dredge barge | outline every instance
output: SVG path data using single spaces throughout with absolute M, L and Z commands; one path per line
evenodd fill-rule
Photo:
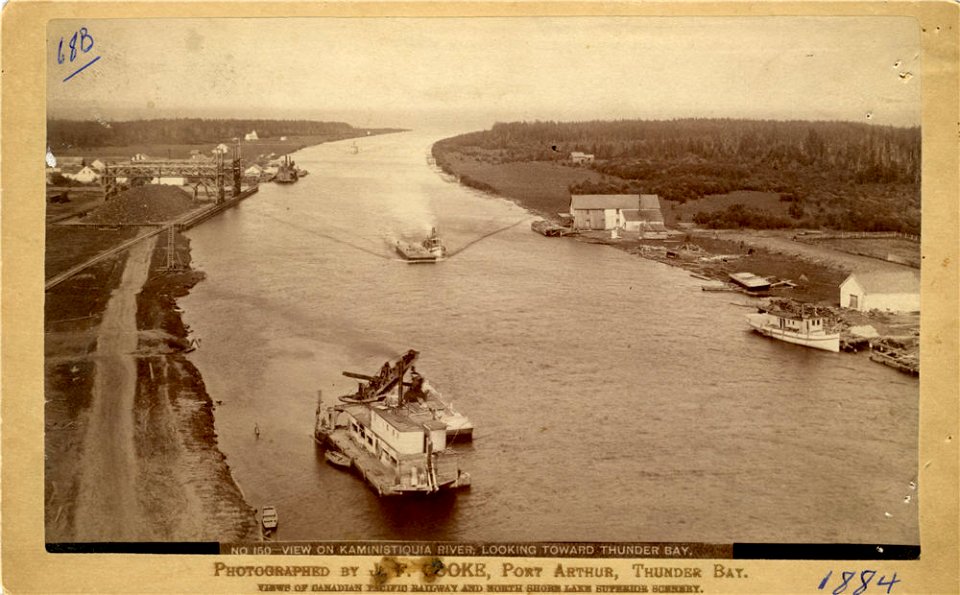
M 387 361 L 376 376 L 344 372 L 346 376 L 363 379 L 356 393 L 339 397 L 339 403 L 328 406 L 318 401 L 314 438 L 320 445 L 343 456 L 356 471 L 382 496 L 412 494 L 427 494 L 468 487 L 471 476 L 460 468 L 459 455 L 448 447 L 463 433 L 464 438 L 472 437 L 472 423 L 438 398 L 412 366 L 419 353 L 412 349 L 392 363 Z

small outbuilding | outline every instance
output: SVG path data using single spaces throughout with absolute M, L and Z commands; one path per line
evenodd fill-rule
M 249 133 L 245 134 L 244 139 L 246 141 L 254 141 L 258 140 L 258 136 L 255 130 L 254 130 Z
M 570 155 L 570 161 L 574 164 L 578 165 L 583 164 L 594 163 L 594 155 L 581 152 L 577 151 L 573 151 Z
M 852 273 L 840 284 L 840 307 L 861 311 L 878 310 L 897 312 L 915 312 L 920 310 L 920 271 L 910 269 L 903 270 L 860 272 Z

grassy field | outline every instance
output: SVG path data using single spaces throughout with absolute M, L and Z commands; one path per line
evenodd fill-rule
M 70 225 L 48 225 L 46 229 L 45 276 L 48 279 L 101 253 L 137 235 L 138 228 L 132 226 L 114 230 Z
M 741 204 L 750 209 L 768 212 L 773 215 L 789 218 L 788 209 L 791 203 L 779 201 L 779 194 L 770 192 L 744 191 L 735 191 L 727 194 L 706 196 L 700 199 L 688 201 L 682 204 L 670 201 L 663 201 L 663 210 L 666 224 L 671 226 L 678 221 L 691 222 L 698 212 L 705 212 L 710 213 L 723 210 L 734 204 Z
M 452 153 L 449 164 L 456 173 L 491 187 L 495 192 L 507 198 L 514 200 L 526 208 L 542 214 L 554 215 L 558 212 L 568 212 L 570 197 L 568 185 L 586 180 L 597 181 L 604 179 L 603 175 L 590 169 L 570 167 L 548 162 L 516 162 L 497 164 L 462 157 Z

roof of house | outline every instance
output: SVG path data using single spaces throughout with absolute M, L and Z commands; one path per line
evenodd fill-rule
M 842 284 L 845 284 L 852 279 L 856 279 L 859 285 L 868 293 L 920 293 L 920 271 L 905 269 L 897 271 L 880 271 L 858 272 L 853 273 L 847 277 Z
M 571 209 L 585 209 L 589 210 L 598 209 L 637 209 L 640 204 L 640 199 L 639 195 L 633 194 L 588 194 L 586 195 L 571 195 Z
M 661 206 L 660 204 L 658 195 L 654 194 L 640 194 L 640 209 L 655 209 L 659 210 Z

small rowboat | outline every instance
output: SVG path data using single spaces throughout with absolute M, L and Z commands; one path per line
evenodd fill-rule
M 352 463 L 351 459 L 342 453 L 340 452 L 328 450 L 325 454 L 325 458 L 327 462 L 335 466 L 346 468 L 351 467 Z
M 265 506 L 262 511 L 261 520 L 264 530 L 269 532 L 275 530 L 278 525 L 278 515 L 275 507 L 271 506 Z

